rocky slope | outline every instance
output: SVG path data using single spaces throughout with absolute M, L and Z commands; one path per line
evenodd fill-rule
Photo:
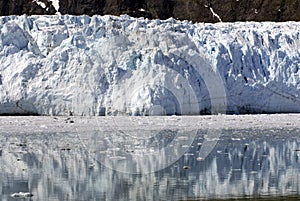
M 11 1 L 1 0 L 0 5 L 1 15 L 16 15 L 27 14 L 31 15 L 36 14 L 54 14 L 58 11 L 62 14 L 67 14 L 80 15 L 84 14 L 91 15 L 97 14 L 104 15 L 108 14 L 115 15 L 127 14 L 136 17 L 141 17 L 165 19 L 172 17 L 178 19 L 184 19 L 191 20 L 195 22 L 217 22 L 221 20 L 217 17 L 218 14 L 223 22 L 244 21 L 296 21 L 300 20 L 300 0 L 222 0 L 224 1 L 216 0 L 60 0 L 58 3 L 60 7 L 55 10 L 54 2 L 59 0 L 25 0 Z M 40 2 L 42 2 L 42 7 Z

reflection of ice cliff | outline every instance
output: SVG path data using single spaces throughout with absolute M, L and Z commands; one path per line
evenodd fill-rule
M 118 173 L 101 165 L 96 160 L 98 147 L 91 144 L 85 147 L 83 135 L 80 140 L 77 134 L 30 135 L 13 137 L 4 135 L 1 141 L 3 150 L 0 156 L 2 189 L 0 196 L 1 200 L 7 200 L 9 195 L 16 192 L 30 192 L 34 194 L 33 200 L 43 200 L 47 198 L 56 198 L 60 200 L 87 200 L 91 199 L 102 200 L 171 200 L 202 197 L 223 197 L 236 196 L 279 195 L 300 194 L 299 154 L 294 150 L 300 148 L 299 139 L 292 137 L 288 139 L 274 134 L 288 132 L 283 130 L 256 131 L 260 134 L 250 139 L 243 139 L 243 134 L 247 136 L 254 131 L 239 130 L 232 134 L 225 135 L 211 154 L 205 161 L 196 161 L 198 148 L 197 144 L 202 142 L 202 135 L 198 137 L 194 147 L 187 154 L 174 164 L 167 168 L 153 174 L 143 175 L 135 175 Z M 146 164 L 132 164 L 133 169 L 136 165 L 142 167 Z M 185 165 L 190 166 L 188 170 L 182 169 Z M 295 131 L 287 131 L 292 134 Z M 169 156 L 161 156 L 165 159 Z
M 212 103 L 216 108 L 214 112 L 224 111 L 233 112 L 300 112 L 299 86 L 299 58 L 299 23 L 294 22 L 280 23 L 245 23 L 195 24 L 185 21 L 181 22 L 170 18 L 168 21 L 136 19 L 128 17 L 98 16 L 91 17 L 85 16 L 9 16 L 0 18 L 0 62 L 0 113 L 14 113 L 96 115 L 125 113 L 132 114 L 196 114 L 210 112 Z

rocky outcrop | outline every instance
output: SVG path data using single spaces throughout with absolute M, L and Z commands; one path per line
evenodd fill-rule
M 51 1 L 46 0 L 42 0 L 38 1 L 41 2 L 46 6 L 43 6 L 39 5 L 36 1 L 28 0 L 17 0 L 12 1 L 4 0 L 0 0 L 0 6 L 1 16 L 12 15 L 18 15 L 27 14 L 31 15 L 35 14 L 38 15 L 47 14 L 47 15 L 56 13 L 56 11 L 51 2 Z
M 218 0 L 59 0 L 59 13 L 64 14 L 80 15 L 84 14 L 91 15 L 97 14 L 104 15 L 108 14 L 113 15 L 127 14 L 136 17 L 140 17 L 166 19 L 171 17 L 182 20 L 186 19 L 196 22 L 217 22 L 221 20 L 225 22 L 242 21 L 300 21 L 300 0 L 226 0 L 222 1 Z M 54 8 L 51 0 L 29 0 L 7 1 L 1 0 L 0 3 L 1 15 L 17 15 L 26 14 L 30 15 L 37 14 L 54 14 L 57 12 Z M 45 6 L 41 7 L 37 2 L 43 2 Z

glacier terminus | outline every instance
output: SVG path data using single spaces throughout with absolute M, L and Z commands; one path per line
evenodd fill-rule
M 189 115 L 223 113 L 267 113 L 300 112 L 300 31 L 300 22 L 277 23 L 273 22 L 243 22 L 210 24 L 176 20 L 171 18 L 167 20 L 150 20 L 142 18 L 132 18 L 126 15 L 118 17 L 112 16 L 73 16 L 69 15 L 41 16 L 5 16 L 0 18 L 0 114 L 82 115 Z

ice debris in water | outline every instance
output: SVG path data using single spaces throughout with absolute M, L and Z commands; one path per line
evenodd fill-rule
M 20 193 L 15 193 L 11 194 L 11 197 L 16 198 L 24 198 L 31 197 L 34 195 L 29 192 L 18 192 Z

